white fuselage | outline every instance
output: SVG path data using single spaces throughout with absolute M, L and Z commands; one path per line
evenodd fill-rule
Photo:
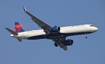
M 99 29 L 91 24 L 83 24 L 85 25 L 80 25 L 70 26 L 60 27 L 60 32 L 61 33 L 57 34 L 50 35 L 50 37 L 53 36 L 62 35 L 69 36 L 78 35 L 85 34 L 89 34 L 97 31 Z M 41 29 L 42 30 L 34 30 L 22 32 L 18 33 L 18 35 L 15 35 L 11 34 L 10 36 L 12 37 L 24 39 L 28 39 L 32 40 L 39 39 L 49 38 L 49 35 L 48 37 L 45 32 Z

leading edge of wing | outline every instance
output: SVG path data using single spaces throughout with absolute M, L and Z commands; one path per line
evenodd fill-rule
M 33 15 L 27 11 L 27 10 L 24 6 L 23 9 L 30 17 L 34 17 L 34 15 Z
M 33 15 L 29 12 L 27 11 L 25 7 L 23 7 L 24 10 L 26 14 L 28 14 L 34 22 L 40 26 L 45 32 L 47 35 L 49 32 L 49 28 L 50 30 L 51 26 L 47 24 L 38 18 Z

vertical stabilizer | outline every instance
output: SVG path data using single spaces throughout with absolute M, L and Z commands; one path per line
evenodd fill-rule
M 19 32 L 24 32 L 24 30 L 19 22 L 15 22 L 15 25 L 14 32 L 18 33 Z

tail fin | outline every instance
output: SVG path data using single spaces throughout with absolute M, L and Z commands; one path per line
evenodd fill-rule
M 24 31 L 20 23 L 19 22 L 15 22 L 15 25 L 14 32 L 18 33 L 19 32 L 24 32 Z

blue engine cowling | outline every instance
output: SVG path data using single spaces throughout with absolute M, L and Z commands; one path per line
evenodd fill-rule
M 64 45 L 69 46 L 69 45 L 73 45 L 73 40 L 69 39 L 64 41 Z
M 59 32 L 60 31 L 60 27 L 56 26 L 55 26 L 51 28 L 50 27 L 50 32 Z

